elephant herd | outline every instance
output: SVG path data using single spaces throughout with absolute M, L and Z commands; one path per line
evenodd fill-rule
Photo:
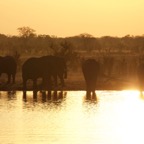
M 64 58 L 55 56 L 47 55 L 48 56 L 36 57 L 32 57 L 26 60 L 22 66 L 22 70 L 23 90 L 26 95 L 27 87 L 27 80 L 31 79 L 33 82 L 33 90 L 36 91 L 37 87 L 37 80 L 38 78 L 42 78 L 42 89 L 44 90 L 48 90 L 48 91 L 52 89 L 52 84 L 55 87 L 59 86 L 58 85 L 58 78 L 60 81 L 60 83 L 62 87 L 65 85 L 64 80 L 64 78 L 67 78 L 67 69 L 66 62 Z M 86 95 L 88 99 L 90 99 L 92 94 L 92 98 L 96 98 L 96 94 L 95 92 L 97 80 L 98 77 L 100 72 L 100 63 L 98 62 L 94 59 L 87 59 L 82 62 L 82 70 L 86 85 Z M 11 56 L 6 56 L 4 57 L 0 57 L 0 75 L 5 72 L 8 76 L 8 79 L 7 83 L 10 83 L 12 79 L 12 83 L 15 83 L 15 78 L 17 66 L 15 59 Z M 139 83 L 140 90 L 142 91 L 144 83 L 144 63 L 141 63 L 138 68 L 137 72 Z M 51 79 L 53 79 L 53 84 Z
M 22 67 L 22 73 L 23 85 L 23 89 L 24 93 L 26 93 L 27 88 L 26 85 L 28 79 L 34 80 L 33 81 L 33 89 L 35 93 L 37 89 L 37 80 L 38 78 L 42 78 L 42 89 L 45 90 L 50 91 L 52 88 L 52 82 L 51 78 L 53 78 L 54 82 L 54 87 L 56 87 L 58 86 L 57 77 L 58 79 L 59 77 L 62 88 L 65 85 L 64 80 L 64 78 L 67 78 L 67 70 L 66 63 L 64 59 L 60 57 L 54 56 L 48 55 L 50 56 L 44 56 L 37 58 L 36 57 L 30 58 L 24 62 L 23 66 Z M 25 95 L 27 94 L 23 94 Z
M 52 79 L 51 81 L 52 77 L 54 82 L 54 87 L 57 87 L 58 85 L 58 78 L 60 79 L 60 83 L 62 87 L 65 85 L 64 80 L 64 78 L 67 78 L 67 70 L 66 63 L 64 59 L 65 58 L 55 56 L 47 55 L 49 56 L 36 57 L 32 57 L 26 60 L 22 66 L 22 71 L 23 89 L 24 95 L 26 95 L 27 87 L 27 80 L 31 79 L 33 82 L 33 91 L 36 92 L 37 90 L 37 82 L 38 78 L 42 78 L 42 90 L 51 90 L 52 88 Z M 8 79 L 7 84 L 9 84 L 12 80 L 12 83 L 15 83 L 15 78 L 17 66 L 17 64 L 13 56 L 6 56 L 4 57 L 0 57 L 0 74 L 5 73 L 8 75 Z

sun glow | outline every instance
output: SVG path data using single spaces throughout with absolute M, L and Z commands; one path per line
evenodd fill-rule
M 139 95 L 139 91 L 137 90 L 123 90 L 122 93 L 123 96 L 138 96 Z
M 132 144 L 137 143 L 141 143 L 141 142 L 143 138 L 143 132 L 144 126 L 142 125 L 144 120 L 144 115 L 142 115 L 144 108 L 144 101 L 142 101 L 140 96 L 140 92 L 135 90 L 128 90 L 126 91 L 122 91 L 122 93 L 121 93 L 125 100 L 123 104 L 121 105 L 121 109 L 119 109 L 119 114 L 118 119 L 119 123 L 121 126 L 119 128 L 119 134 L 121 135 L 122 139 L 121 139 L 123 143 L 130 143 Z

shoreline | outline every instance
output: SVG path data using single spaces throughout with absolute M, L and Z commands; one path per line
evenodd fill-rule
M 97 85 L 96 90 L 104 90 L 102 91 L 106 90 L 113 91 L 111 90 L 115 91 L 128 90 L 138 90 L 138 85 L 131 84 L 127 84 L 115 85 L 106 84 L 104 85 Z M 73 84 L 68 83 L 64 88 L 59 87 L 58 86 L 57 91 L 62 91 L 60 90 L 67 91 L 86 91 L 85 83 L 71 83 Z M 23 89 L 22 84 L 1 84 L 0 87 L 0 91 L 23 91 Z M 31 85 L 29 87 L 28 85 L 27 91 L 33 91 L 33 89 Z M 41 88 L 37 88 L 37 91 L 43 90 Z M 54 91 L 54 89 L 51 90 Z

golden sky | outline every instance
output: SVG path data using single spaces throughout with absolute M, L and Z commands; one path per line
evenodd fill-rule
M 43 34 L 54 35 L 60 37 L 74 36 L 83 33 L 88 33 L 96 37 L 106 36 L 107 35 L 112 36 L 116 36 L 120 37 L 128 34 L 133 35 L 144 35 L 144 0 L 0 0 L 0 33 L 3 34 L 14 35 L 18 35 L 17 28 L 27 26 L 36 30 L 36 34 Z

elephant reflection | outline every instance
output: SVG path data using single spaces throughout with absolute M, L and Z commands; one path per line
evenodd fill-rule
M 14 58 L 15 57 L 10 56 L 6 56 L 4 57 L 0 57 L 0 76 L 2 73 L 6 73 L 8 75 L 8 79 L 7 83 L 9 84 L 11 81 L 12 78 L 12 83 L 15 83 L 15 78 L 17 66 L 16 62 Z
M 96 98 L 96 94 L 95 92 L 97 80 L 100 68 L 100 66 L 98 62 L 94 59 L 89 59 L 85 60 L 82 64 L 82 69 L 84 77 L 86 84 L 86 95 L 87 99 L 91 99 L 91 95 L 92 93 L 92 97 L 95 98 Z
M 22 67 L 22 75 L 23 83 L 24 95 L 26 95 L 27 86 L 26 85 L 28 79 L 32 79 L 33 81 L 33 87 L 34 95 L 36 95 L 37 87 L 37 80 L 38 78 L 42 78 L 43 82 L 42 83 L 42 89 L 45 90 L 51 90 L 52 88 L 52 81 L 51 79 L 53 76 L 54 80 L 54 87 L 57 87 L 57 77 L 59 77 L 61 82 L 62 86 L 64 85 L 64 76 L 66 77 L 67 74 L 66 69 L 66 64 L 63 58 L 58 57 L 54 56 L 42 56 L 44 57 L 35 58 L 37 57 L 30 58 L 27 60 L 25 62 Z

